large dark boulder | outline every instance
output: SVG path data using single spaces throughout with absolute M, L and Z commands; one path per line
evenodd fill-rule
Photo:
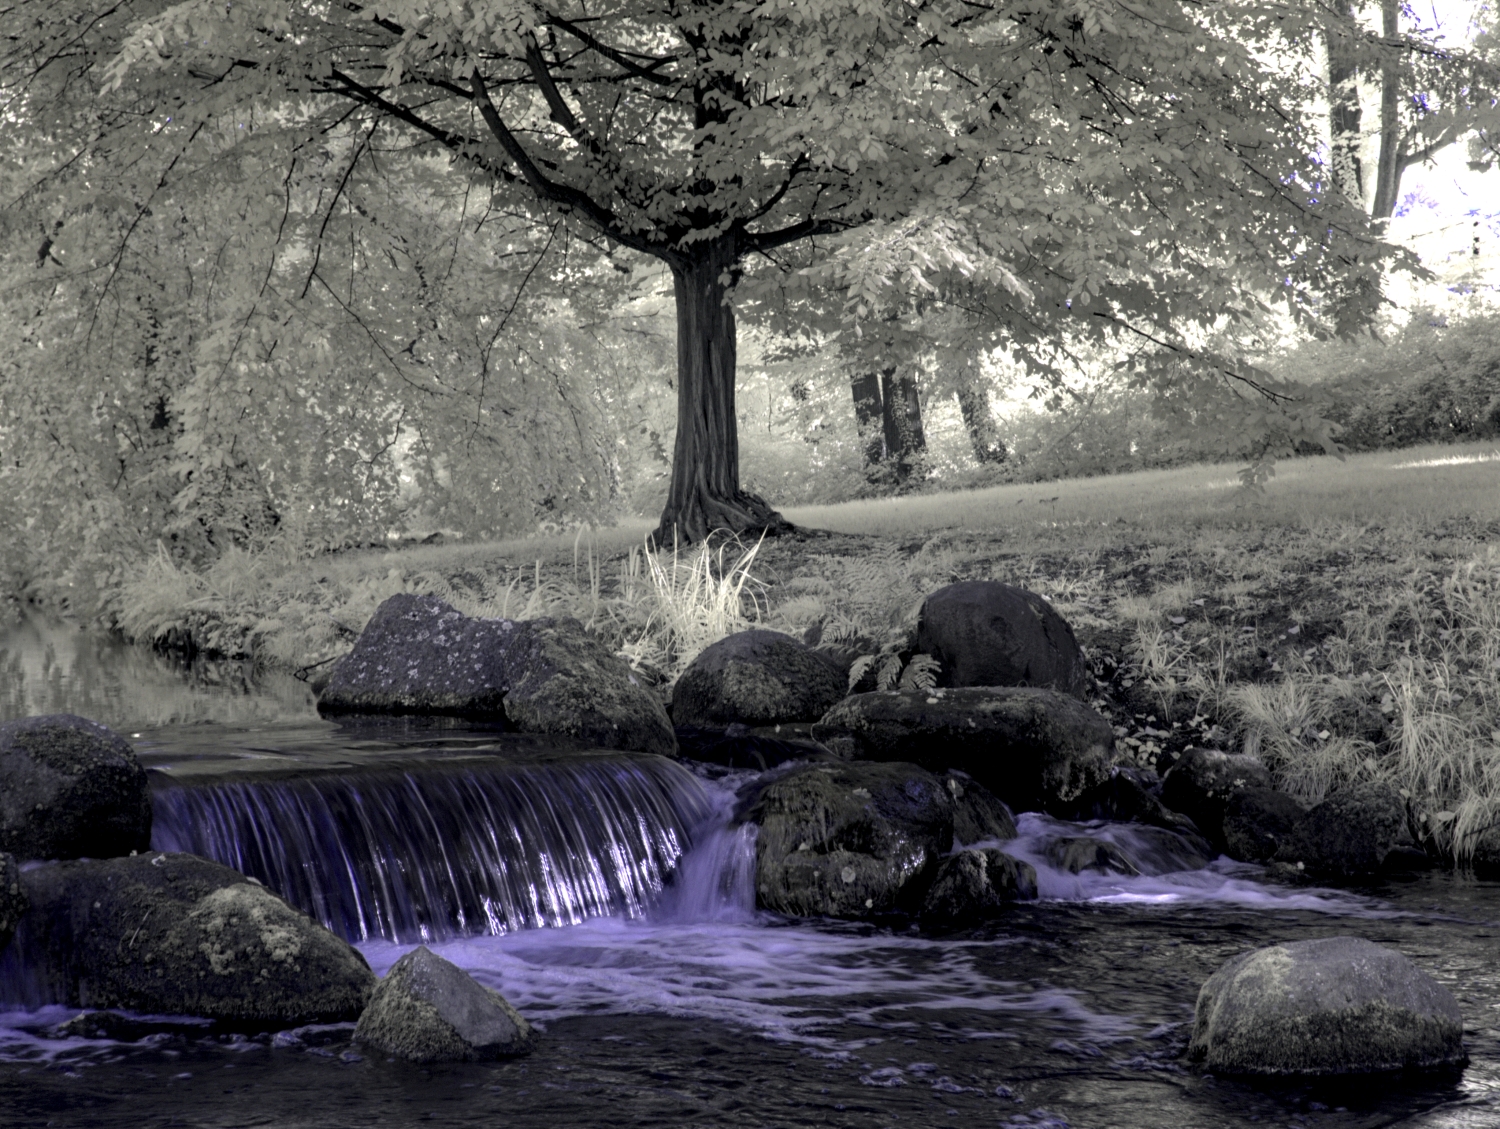
M 111 857 L 149 848 L 152 812 L 147 776 L 129 743 L 108 728 L 81 717 L 63 714 L 27 718 L 0 725 L 0 849 L 23 859 Z
M 847 674 L 833 658 L 790 636 L 771 630 L 751 629 L 730 635 L 706 647 L 679 677 L 673 689 L 671 715 L 676 726 L 726 726 L 736 723 L 752 727 L 816 721 L 845 695 Z
M 317 703 L 324 714 L 449 714 L 501 720 L 520 732 L 569 736 L 599 747 L 675 754 L 677 747 L 670 720 L 656 694 L 634 675 L 627 664 L 573 619 L 500 620 L 468 618 L 436 597 L 399 594 L 381 604 L 350 652 L 337 666 Z
M 1017 836 L 1017 827 L 1013 814 L 1007 805 L 966 773 L 956 770 L 951 770 L 942 777 L 954 799 L 953 835 L 955 843 L 967 845 L 990 840 L 1010 840 Z
M 917 766 L 899 763 L 825 764 L 801 765 L 766 783 L 751 800 L 743 817 L 756 825 L 756 890 L 760 907 L 787 915 L 859 918 L 917 908 L 933 871 L 953 843 L 953 795 L 942 780 Z
M 1370 877 L 1393 871 L 1420 868 L 1428 862 L 1410 834 L 1403 798 L 1387 785 L 1372 783 L 1341 789 L 1302 815 L 1279 846 L 1275 857 L 1280 863 L 1301 864 L 1309 874 L 1328 879 L 1353 879 Z
M 1251 862 L 1264 862 L 1273 858 L 1282 845 L 1286 843 L 1304 815 L 1305 807 L 1292 796 L 1266 787 L 1248 787 L 1237 792 L 1231 797 L 1222 820 L 1222 829 L 1225 853 L 1237 860 Z
M 921 916 L 922 924 L 941 928 L 968 928 L 999 916 L 1012 902 L 1037 898 L 1036 872 L 1030 864 L 1014 859 L 997 849 L 964 849 L 942 860 L 922 905 Z
M 1271 788 L 1270 772 L 1257 757 L 1245 753 L 1233 754 L 1218 749 L 1196 748 L 1185 752 L 1163 778 L 1161 799 L 1167 808 L 1190 818 L 1203 836 L 1219 850 L 1224 846 L 1223 820 L 1228 804 L 1235 794 L 1248 788 Z
M 10 854 L 0 852 L 0 953 L 5 950 L 22 916 L 28 907 L 28 900 L 20 884 L 20 875 L 16 859 Z
M 940 660 L 939 685 L 952 687 L 997 686 L 1042 687 L 1083 698 L 1094 684 L 1071 626 L 1040 595 L 999 582 L 982 580 L 953 583 L 930 594 L 920 608 L 916 650 Z
M 1114 759 L 1114 735 L 1108 720 L 1077 699 L 1050 689 L 971 687 L 933 691 L 880 691 L 848 696 L 813 726 L 813 736 L 839 755 L 868 760 L 913 762 L 937 772 L 955 768 L 967 773 L 1015 810 L 1042 810 L 1065 816 L 1082 794 L 1108 778 Z
M 1463 1021 L 1454 996 L 1401 954 L 1357 937 L 1329 937 L 1262 948 L 1233 958 L 1206 981 L 1199 994 L 1188 1055 L 1218 1073 L 1257 1075 L 1318 1075 L 1372 1073 L 1461 1065 L 1468 1061 L 1462 1045 Z
M 528 1053 L 535 1046 L 536 1033 L 529 1023 L 498 993 L 478 983 L 464 971 L 421 945 L 399 959 L 377 986 L 356 1027 L 354 1041 L 413 1062 L 422 1063 L 493 1060 Z
M 366 1004 L 376 981 L 363 957 L 348 944 L 264 888 L 225 866 L 192 855 L 150 853 L 133 857 L 48 863 L 23 872 L 20 884 L 30 904 L 14 942 L 23 964 L 40 969 L 54 1001 L 80 1007 L 197 1016 L 245 1030 L 270 1030 L 309 1024 L 356 1020 Z

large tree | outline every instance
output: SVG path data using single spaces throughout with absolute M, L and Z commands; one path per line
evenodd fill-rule
M 1179 0 L 930 0 L 603 0 L 442 0 L 195 0 L 163 6 L 65 1 L 4 12 L 11 120 L 56 126 L 53 91 L 89 86 L 98 101 L 70 123 L 78 143 L 47 175 L 86 163 L 95 189 L 127 176 L 146 186 L 140 210 L 202 135 L 252 124 L 294 137 L 339 128 L 401 130 L 450 156 L 462 177 L 478 169 L 501 197 L 670 267 L 677 313 L 677 425 L 670 487 L 658 534 L 698 538 L 719 527 L 742 532 L 784 525 L 767 502 L 740 489 L 736 451 L 734 290 L 869 241 L 881 253 L 913 233 L 913 216 L 957 220 L 1007 316 L 1042 340 L 1060 316 L 1127 330 L 1156 347 L 1191 352 L 1192 330 L 1276 298 L 1301 319 L 1323 319 L 1351 263 L 1378 250 L 1361 242 L 1359 218 L 1317 190 L 1316 139 L 1299 114 L 1296 93 L 1259 61 L 1279 37 L 1308 30 L 1274 6 L 1209 8 Z M 1283 417 L 1316 430 L 1291 397 L 1211 358 L 1215 377 L 1264 397 L 1259 422 Z M 281 169 L 264 170 L 266 199 L 253 217 L 275 238 Z

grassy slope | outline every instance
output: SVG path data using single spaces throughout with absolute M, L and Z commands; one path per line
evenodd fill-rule
M 992 577 L 1040 591 L 1073 623 L 1102 680 L 1098 706 L 1115 722 L 1123 751 L 1157 765 L 1194 743 L 1250 748 L 1267 758 L 1282 787 L 1310 801 L 1350 780 L 1385 779 L 1408 791 L 1423 827 L 1459 856 L 1500 812 L 1500 453 L 1488 447 L 1440 447 L 1284 463 L 1264 496 L 1245 498 L 1228 467 L 1207 467 L 788 510 L 790 520 L 823 533 L 768 542 L 743 558 L 737 548 L 708 561 L 700 552 L 654 561 L 635 548 L 650 525 L 643 520 L 590 536 L 466 546 L 434 546 L 295 561 L 231 556 L 201 577 L 158 562 L 125 593 L 123 625 L 138 638 L 192 637 L 201 647 L 254 653 L 269 665 L 298 668 L 342 653 L 381 599 L 402 590 L 433 591 L 474 615 L 576 614 L 665 684 L 707 642 L 754 619 L 799 635 L 816 624 L 824 640 L 868 652 L 902 646 L 924 594 L 955 579 Z

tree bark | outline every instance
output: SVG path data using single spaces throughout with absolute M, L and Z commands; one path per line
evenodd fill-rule
M 883 414 L 883 428 L 887 457 L 892 461 L 897 482 L 903 484 L 908 481 L 917 463 L 925 453 L 925 435 L 922 422 L 920 400 L 914 371 L 907 367 L 891 367 L 882 372 Z
M 741 535 L 786 532 L 793 527 L 761 498 L 740 489 L 735 387 L 736 371 L 736 327 L 732 309 L 725 301 L 727 279 L 737 260 L 733 235 L 693 244 L 693 257 L 684 265 L 672 265 L 677 319 L 677 427 L 667 501 L 658 526 L 652 536 L 657 546 L 700 541 L 719 530 Z
M 867 472 L 881 463 L 886 455 L 883 430 L 883 398 L 879 373 L 872 372 L 855 376 L 851 381 L 856 417 L 857 433 L 862 445 L 864 467 Z
M 1356 37 L 1359 33 L 1350 0 L 1337 0 L 1334 6 L 1337 19 L 1325 29 L 1329 79 L 1329 120 L 1332 181 L 1343 195 L 1363 207 L 1365 190 L 1360 155 L 1362 116 L 1358 93 L 1358 75 Z
M 1371 212 L 1372 220 L 1383 226 L 1394 213 L 1401 175 L 1405 167 L 1399 116 L 1400 86 L 1400 60 L 1395 41 L 1399 34 L 1399 0 L 1381 0 L 1382 22 L 1382 35 L 1385 41 L 1381 66 L 1380 144 L 1377 165 L 1377 178 Z
M 989 410 L 988 399 L 983 389 L 971 383 L 963 383 L 956 393 L 962 416 L 970 439 L 972 451 L 977 462 L 983 465 L 998 465 L 1004 463 L 1008 455 L 1006 447 L 997 432 Z

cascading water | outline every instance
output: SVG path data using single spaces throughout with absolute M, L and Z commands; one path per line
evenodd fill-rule
M 475 933 L 502 934 L 530 927 L 574 924 L 598 916 L 642 917 L 715 807 L 701 779 L 679 764 L 657 756 L 607 755 L 518 764 L 495 761 L 309 774 L 280 779 L 222 779 L 192 783 L 158 783 L 154 796 L 153 849 L 197 853 L 254 877 L 347 939 L 412 941 Z

